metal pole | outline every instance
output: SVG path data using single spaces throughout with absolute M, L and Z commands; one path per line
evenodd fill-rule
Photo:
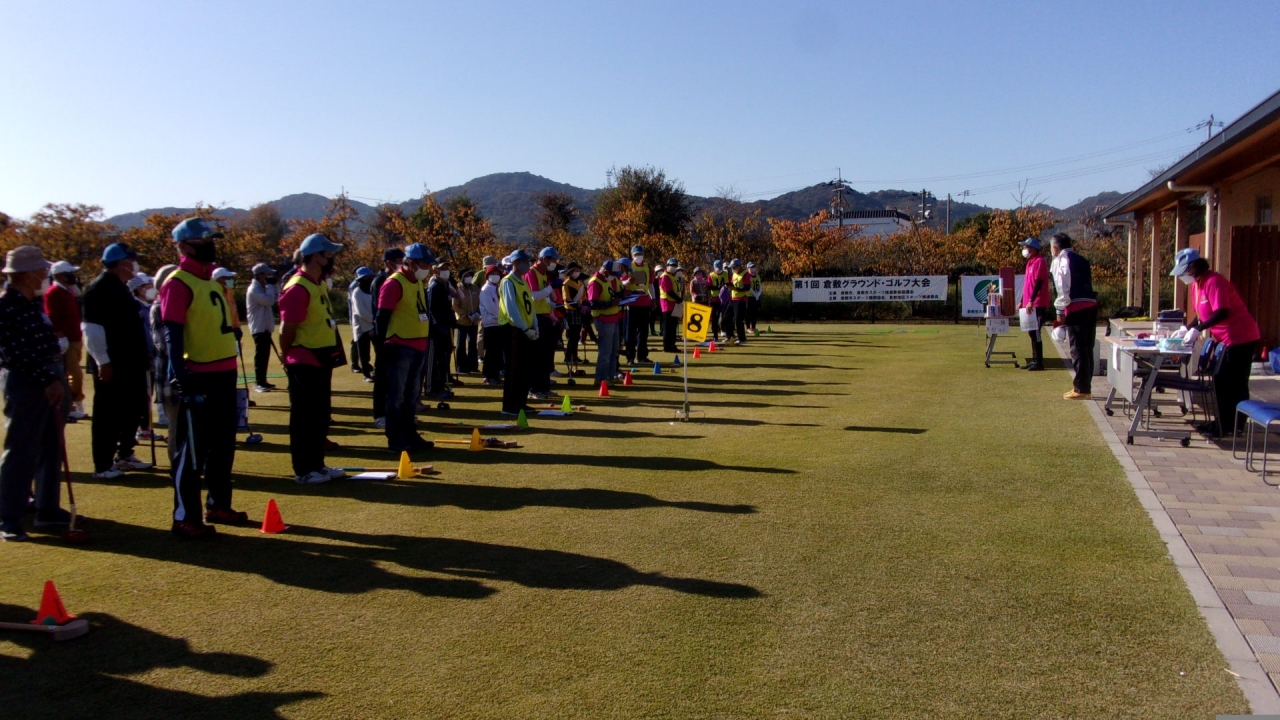
M 949 236 L 951 225 L 951 205 L 952 201 L 951 194 L 948 192 L 946 211 L 946 227 L 945 234 Z
M 687 324 L 684 320 L 685 313 L 682 307 L 681 323 L 685 326 L 682 330 L 683 373 L 684 396 L 683 415 L 683 419 L 686 423 L 689 419 L 689 400 L 688 377 L 688 355 L 687 348 L 688 342 L 687 331 L 688 333 Z

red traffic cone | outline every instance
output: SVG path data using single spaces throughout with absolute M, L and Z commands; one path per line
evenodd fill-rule
M 709 352 L 716 352 L 717 348 L 716 344 L 714 340 L 712 340 L 709 345 L 708 348 Z
M 627 371 L 624 375 L 623 382 L 623 386 L 631 386 L 634 384 L 631 372 Z
M 696 348 L 693 354 L 693 359 L 701 359 L 700 349 Z
M 284 523 L 276 502 L 274 499 L 269 499 L 260 532 L 266 534 L 273 534 L 283 532 L 289 528 Z
M 600 384 L 599 393 L 599 397 L 604 398 L 610 396 L 609 389 L 606 381 L 602 380 Z M 623 384 L 626 384 L 625 379 Z
M 37 618 L 30 623 L 34 625 L 63 625 L 76 617 L 68 613 L 53 582 L 46 581 Z

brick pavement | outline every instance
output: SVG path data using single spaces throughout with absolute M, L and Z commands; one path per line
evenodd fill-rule
M 1131 417 L 1117 408 L 1110 418 L 1101 409 L 1110 387 L 1102 376 L 1093 382 L 1094 401 L 1090 410 L 1162 536 L 1225 655 L 1256 712 L 1280 712 L 1280 588 L 1280 489 L 1265 485 L 1258 474 L 1245 471 L 1243 460 L 1232 459 L 1230 441 L 1216 443 L 1194 433 L 1190 447 L 1182 448 L 1177 441 L 1137 437 L 1132 446 L 1124 443 Z M 1280 377 L 1253 377 L 1250 390 L 1253 398 L 1280 403 Z M 1185 430 L 1188 418 L 1166 408 L 1164 417 L 1154 420 L 1153 428 Z M 1261 673 L 1272 681 L 1267 686 Z

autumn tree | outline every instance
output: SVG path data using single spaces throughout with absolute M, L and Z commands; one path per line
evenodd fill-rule
M 459 271 L 464 268 L 480 269 L 484 256 L 489 255 L 500 256 L 509 251 L 509 247 L 500 242 L 492 229 L 492 225 L 480 212 L 478 207 L 467 195 L 463 194 L 450 199 L 446 206 L 446 221 L 448 244 L 440 250 Z
M 732 206 L 717 210 L 703 209 L 693 224 L 694 233 L 702 240 L 702 247 L 708 259 L 755 258 L 760 261 L 774 250 L 768 240 L 767 226 L 761 221 L 762 210 L 758 209 L 750 212 Z
M 104 221 L 102 208 L 94 205 L 76 204 L 47 204 L 20 227 L 21 244 L 34 245 L 41 248 L 46 258 L 53 261 L 66 260 L 76 265 L 97 264 L 105 247 L 118 239 L 117 229 Z
M 554 247 L 568 261 L 575 261 L 588 268 L 595 266 L 606 254 L 605 248 L 594 234 L 582 231 L 583 219 L 575 204 L 572 196 L 566 193 L 544 192 L 535 197 L 538 206 L 533 234 L 535 239 L 540 245 Z
M 849 244 L 852 228 L 837 226 L 822 227 L 831 215 L 824 210 L 804 221 L 792 221 L 770 218 L 771 236 L 783 274 L 791 277 L 816 274 L 819 268 L 825 267 Z
M 654 255 L 673 254 L 683 247 L 692 224 L 694 205 L 679 181 L 668 179 L 663 171 L 652 167 L 628 167 L 611 170 L 611 183 L 596 197 L 592 230 L 608 253 L 615 256 L 628 255 L 631 245 L 642 244 Z
M 977 242 L 975 259 L 982 265 L 994 270 L 1004 266 L 1016 266 L 1022 264 L 1018 243 L 1028 238 L 1035 238 L 1056 225 L 1058 220 L 1051 211 L 1036 209 L 1029 207 L 1020 207 L 1015 210 L 997 210 L 992 213 L 986 233 Z

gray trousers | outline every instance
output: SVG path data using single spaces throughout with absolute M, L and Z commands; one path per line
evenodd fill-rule
M 7 371 L 0 371 L 0 382 L 3 386 L 5 425 L 6 432 L 0 464 L 0 522 L 17 522 L 25 515 L 34 480 L 37 513 L 53 513 L 59 508 L 62 453 L 60 419 L 57 410 L 49 404 L 45 396 L 45 386 L 39 385 L 29 377 Z M 58 371 L 65 385 L 65 372 Z M 67 410 L 70 402 L 64 402 L 63 413 Z M 66 395 L 69 401 L 70 395 L 68 387 Z
M 620 331 L 621 323 L 606 323 L 596 319 L 595 324 L 598 338 L 597 347 L 597 359 L 595 373 L 595 382 L 613 379 L 617 371 L 618 356 L 620 345 Z

